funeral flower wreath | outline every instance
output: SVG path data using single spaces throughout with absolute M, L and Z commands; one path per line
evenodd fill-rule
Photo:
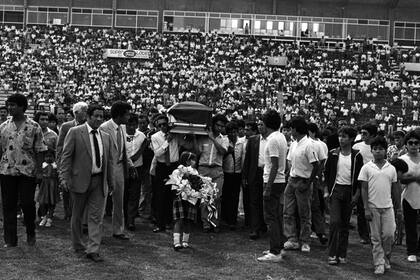
M 166 185 L 172 185 L 171 189 L 176 191 L 183 201 L 184 200 L 195 206 L 200 201 L 200 205 L 204 205 L 208 208 L 209 212 L 207 219 L 214 227 L 216 225 L 212 222 L 213 218 L 217 218 L 218 214 L 215 205 L 215 201 L 218 191 L 216 187 L 216 183 L 213 183 L 211 178 L 200 175 L 197 170 L 191 167 L 186 167 L 182 165 L 179 165 L 178 168 L 173 171 L 171 175 L 169 175 L 169 179 L 166 183 Z

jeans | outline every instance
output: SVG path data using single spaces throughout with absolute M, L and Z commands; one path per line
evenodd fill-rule
M 420 240 L 417 228 L 418 209 L 413 209 L 408 202 L 404 199 L 403 200 L 403 209 L 405 228 L 406 234 L 406 238 L 407 254 L 410 255 L 415 255 L 419 253 L 420 253 Z
M 16 245 L 18 240 L 17 233 L 17 217 L 18 201 L 20 207 L 23 211 L 26 228 L 26 232 L 28 236 L 35 236 L 35 225 L 36 211 L 34 198 L 36 185 L 35 179 L 34 177 L 20 176 L 15 176 L 1 175 L 1 184 L 2 198 L 4 221 L 4 240 L 6 244 Z
M 264 208 L 264 217 L 267 224 L 268 233 L 270 240 L 270 252 L 276 255 L 280 254 L 286 239 L 283 232 L 283 211 L 284 195 L 285 183 L 274 183 L 272 187 L 270 196 L 264 198 L 263 204 Z
M 392 207 L 388 208 L 370 208 L 372 215 L 372 219 L 369 223 L 371 232 L 372 252 L 374 265 L 376 266 L 385 264 L 385 258 L 389 261 L 391 254 L 392 247 L 394 239 L 394 235 L 396 227 L 395 220 L 394 211 Z
M 284 232 L 288 240 L 296 242 L 300 235 L 300 240 L 304 243 L 310 243 L 311 227 L 311 211 L 312 189 L 308 179 L 292 177 L 290 177 L 284 193 Z M 296 217 L 299 216 L 300 222 L 300 234 L 298 235 L 296 225 Z
M 352 190 L 352 185 L 336 185 L 332 194 L 330 198 L 330 229 L 328 246 L 329 256 L 334 258 L 335 256 L 345 258 L 347 253 L 349 233 L 349 229 L 352 207 L 351 208 Z

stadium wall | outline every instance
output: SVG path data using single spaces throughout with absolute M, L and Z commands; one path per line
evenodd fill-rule
M 104 8 L 109 9 L 113 8 L 113 2 L 115 2 L 115 8 L 120 9 L 157 10 L 173 10 L 196 11 L 238 13 L 294 15 L 303 16 L 336 17 L 398 20 L 420 22 L 420 0 L 315 0 L 0 0 L 0 5 L 54 6 L 69 7 Z

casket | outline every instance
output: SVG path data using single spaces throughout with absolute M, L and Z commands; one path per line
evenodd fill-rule
M 200 103 L 187 101 L 185 102 L 177 103 L 168 109 L 168 113 L 171 126 L 171 133 L 203 135 L 207 135 L 207 127 L 210 127 L 211 123 L 212 113 L 212 109 Z

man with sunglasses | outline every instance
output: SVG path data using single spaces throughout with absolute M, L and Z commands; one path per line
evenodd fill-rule
M 224 132 L 227 121 L 226 117 L 222 115 L 217 115 L 212 118 L 212 129 L 208 132 L 208 136 L 203 137 L 198 140 L 198 149 L 200 153 L 199 166 L 198 170 L 201 175 L 210 177 L 217 184 L 218 192 L 215 202 L 218 215 L 212 219 L 215 232 L 219 232 L 219 221 L 221 206 L 222 187 L 224 182 L 224 177 L 222 165 L 224 156 L 227 152 L 229 144 L 228 137 L 221 134 Z M 207 208 L 204 204 L 201 208 L 201 217 L 203 225 L 203 231 L 207 233 L 211 231 L 211 226 L 208 220 L 208 215 L 209 213 Z
M 377 133 L 377 126 L 371 123 L 365 123 L 361 128 L 361 142 L 354 144 L 352 148 L 359 151 L 363 158 L 363 164 L 372 161 L 374 159 L 371 150 L 370 144 L 372 140 L 376 137 Z M 360 195 L 357 205 L 357 226 L 361 244 L 370 244 L 369 229 L 368 224 L 365 217 L 365 212 L 362 198 Z
M 162 114 L 155 118 L 155 125 L 160 130 L 151 136 L 151 142 L 157 163 L 156 166 L 156 175 L 154 189 L 154 198 L 156 210 L 156 221 L 157 227 L 152 231 L 156 233 L 165 231 L 167 225 L 169 225 L 172 219 L 172 195 L 171 190 L 164 182 L 178 165 L 179 155 L 179 139 L 169 132 L 168 117 Z

